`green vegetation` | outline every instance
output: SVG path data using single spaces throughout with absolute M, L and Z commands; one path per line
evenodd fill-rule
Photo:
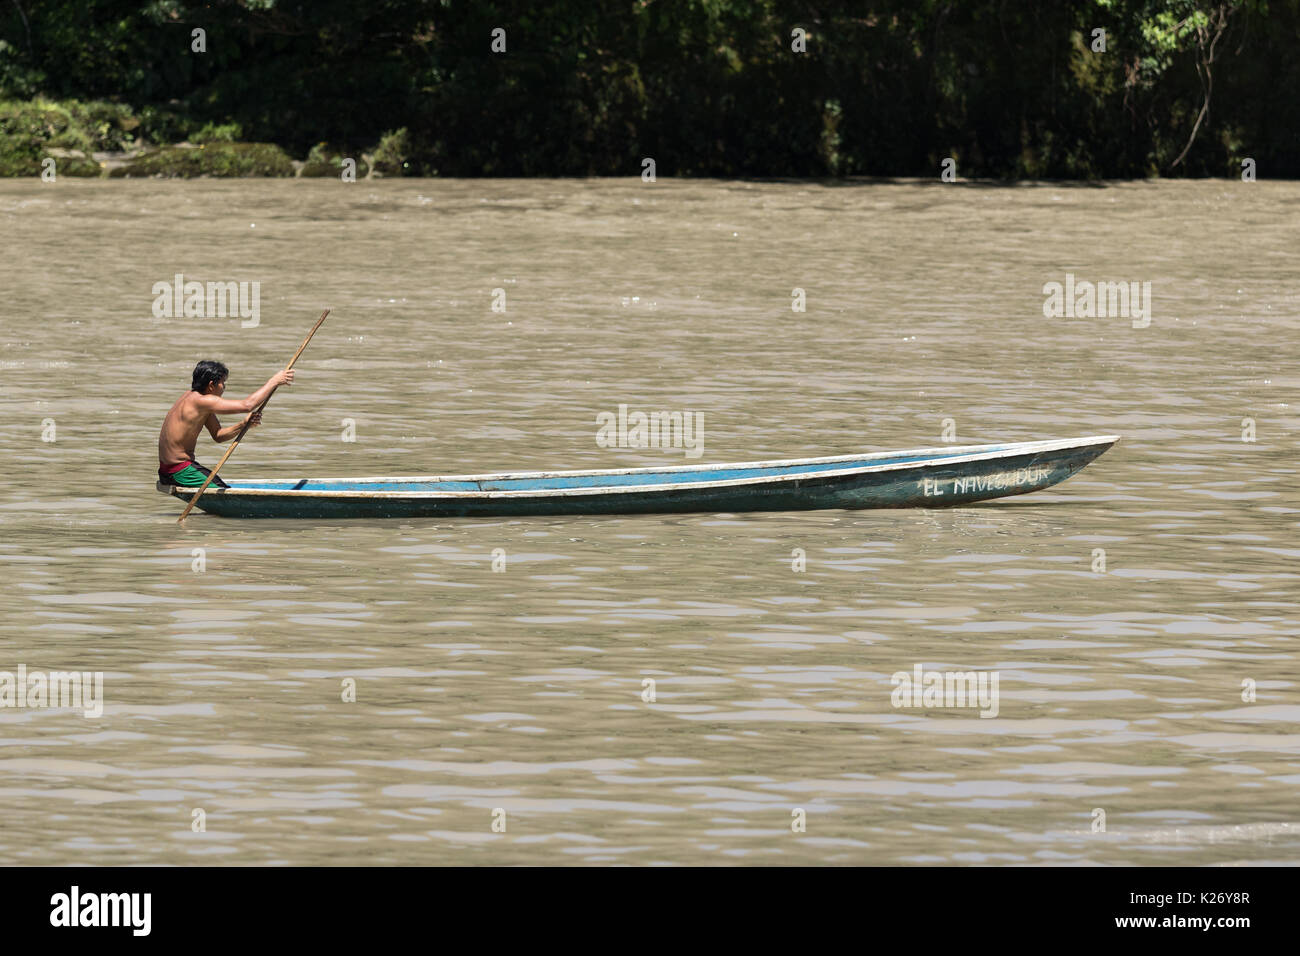
M 93 152 L 121 150 L 131 146 L 139 122 L 124 105 L 101 102 L 57 102 L 37 98 L 26 102 L 0 101 L 0 176 L 32 176 L 41 174 L 41 159 L 50 156 L 56 159 L 59 173 L 69 175 L 100 175 L 101 169 L 90 157 Z
M 406 175 L 410 169 L 409 159 L 412 153 L 410 137 L 407 129 L 403 128 L 396 131 L 385 134 L 373 154 L 373 160 L 376 171 L 388 176 L 397 176 Z
M 363 178 L 369 173 L 369 166 L 364 158 L 357 156 L 345 156 L 342 150 L 321 142 L 312 148 L 304 165 L 297 175 L 310 178 L 341 177 L 344 170 L 343 159 L 350 158 L 356 162 L 355 172 L 356 178 Z
M 205 146 L 255 142 L 212 158 L 159 155 L 149 163 L 190 176 L 197 163 L 205 175 L 286 175 L 264 144 L 307 159 L 303 175 L 334 175 L 344 157 L 371 156 L 382 175 L 637 175 L 644 157 L 654 157 L 659 175 L 937 175 L 942 159 L 953 157 L 960 176 L 1096 178 L 1159 175 L 1239 175 L 1242 158 L 1254 158 L 1262 177 L 1300 176 L 1300 0 L 801 0 L 371 0 L 189 2 L 185 0 L 10 0 L 0 13 L 0 175 L 32 175 L 46 149 L 105 151 L 188 142 Z M 505 52 L 490 49 L 495 28 L 505 30 Z M 792 51 L 795 29 L 805 32 L 806 52 Z
M 109 175 L 113 177 L 142 177 L 157 176 L 183 178 L 193 178 L 201 176 L 222 177 L 290 177 L 294 175 L 293 163 L 287 154 L 275 144 L 211 142 L 203 146 L 174 146 L 147 152 L 112 170 Z

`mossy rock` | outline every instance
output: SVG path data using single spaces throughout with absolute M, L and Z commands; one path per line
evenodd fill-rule
M 301 177 L 316 178 L 330 178 L 341 179 L 344 158 L 353 158 L 356 163 L 355 171 L 357 179 L 365 178 L 368 174 L 369 167 L 365 160 L 359 156 L 345 157 L 334 155 L 321 159 L 309 157 L 299 173 Z
M 51 158 L 55 160 L 55 176 L 96 177 L 103 175 L 103 167 L 80 151 L 54 147 L 33 137 L 12 137 L 1 142 L 0 149 L 0 177 L 17 177 L 40 176 L 44 171 L 44 159 Z
M 103 175 L 104 169 L 100 164 L 91 158 L 81 154 L 80 151 L 50 150 L 50 156 L 55 159 L 55 175 L 60 176 L 83 177 L 99 177 Z
M 150 177 L 193 178 L 204 176 L 228 178 L 255 177 L 290 177 L 294 175 L 293 163 L 288 155 L 277 145 L 264 143 L 233 143 L 217 142 L 198 147 L 173 146 L 147 153 L 110 172 L 110 177 Z
M 90 178 L 99 177 L 104 174 L 104 168 L 94 160 L 73 158 L 59 161 L 56 167 L 56 175 Z
M 339 144 L 321 142 L 313 146 L 299 172 L 299 176 L 311 178 L 341 178 L 344 159 L 351 159 L 355 161 L 355 172 L 358 179 L 365 178 L 369 172 L 369 164 L 360 152 Z

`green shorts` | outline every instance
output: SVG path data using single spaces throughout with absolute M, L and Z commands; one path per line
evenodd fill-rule
M 202 486 L 210 474 L 210 470 L 194 461 L 187 461 L 177 470 L 169 472 L 160 466 L 159 473 L 160 481 L 165 484 L 189 488 L 197 488 Z M 218 477 L 213 479 L 212 485 L 223 488 L 230 487 L 223 480 Z

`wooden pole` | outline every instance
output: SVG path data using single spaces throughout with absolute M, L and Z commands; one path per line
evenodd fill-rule
M 248 420 L 244 425 L 216 466 L 212 470 L 203 484 L 191 498 L 177 522 L 183 522 L 212 481 L 216 478 L 219 471 L 243 438 L 249 427 Z M 285 368 L 292 369 L 314 335 L 329 314 L 331 309 L 325 309 L 299 348 Z M 249 417 L 263 410 L 274 393 L 274 388 L 271 394 L 255 408 Z

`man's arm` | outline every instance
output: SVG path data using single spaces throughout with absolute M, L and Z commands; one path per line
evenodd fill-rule
M 203 395 L 198 398 L 199 405 L 211 415 L 218 413 L 244 413 L 251 412 L 269 397 L 275 389 L 281 385 L 292 385 L 295 373 L 291 370 L 282 370 L 274 375 L 259 389 L 243 400 L 231 399 L 210 395 Z
M 206 426 L 214 441 L 218 443 L 224 443 L 236 437 L 246 424 L 251 428 L 261 424 L 262 416 L 261 412 L 253 412 L 236 424 L 222 429 L 215 414 L 209 415 L 206 421 Z

